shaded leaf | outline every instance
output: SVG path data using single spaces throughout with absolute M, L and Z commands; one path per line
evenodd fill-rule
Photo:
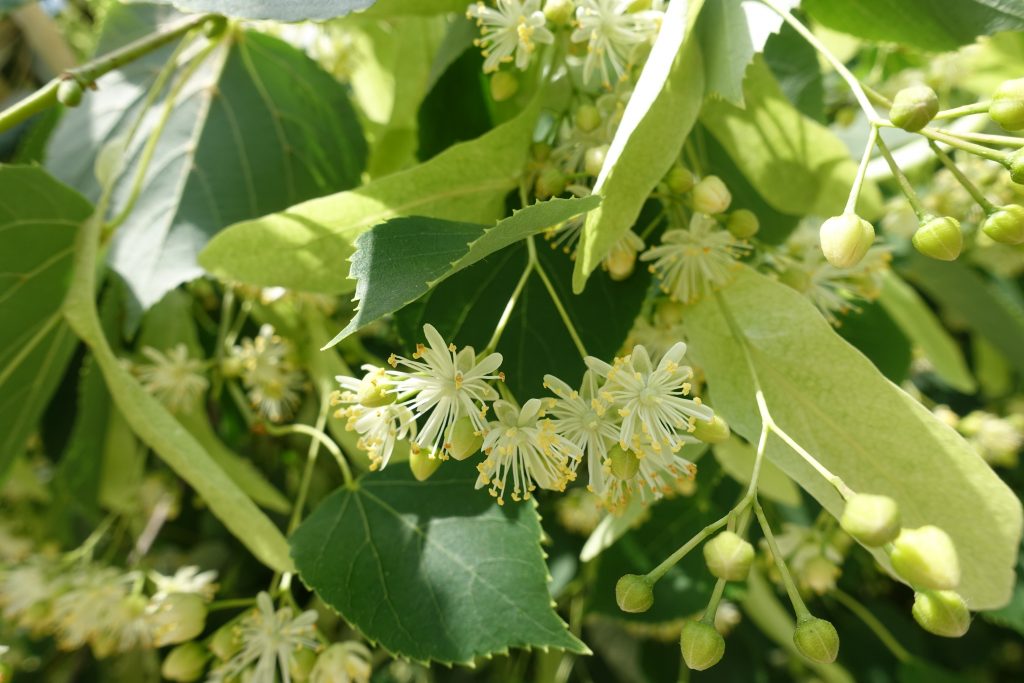
M 824 80 L 817 51 L 789 25 L 785 23 L 780 31 L 769 38 L 764 49 L 764 58 L 788 100 L 804 115 L 820 123 L 826 123 Z

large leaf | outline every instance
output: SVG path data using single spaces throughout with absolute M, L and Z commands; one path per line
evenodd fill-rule
M 451 462 L 426 482 L 417 482 L 405 468 L 393 468 L 333 492 L 292 534 L 292 553 L 302 580 L 365 636 L 391 652 L 420 661 L 471 664 L 476 658 L 506 652 L 511 648 L 552 648 L 587 654 L 587 648 L 569 632 L 553 609 L 548 587 L 548 575 L 540 545 L 542 531 L 533 502 L 498 507 L 486 493 L 472 490 L 478 474 L 471 465 Z
M 705 370 L 718 410 L 736 431 L 749 440 L 755 439 L 761 426 L 743 350 L 722 312 L 724 303 L 745 338 L 769 408 L 776 422 L 825 466 L 858 491 L 888 495 L 899 501 L 904 526 L 938 525 L 951 534 L 961 559 L 963 579 L 959 589 L 974 609 L 997 608 L 1010 598 L 1022 526 L 1021 505 L 1015 495 L 955 431 L 940 421 L 914 399 L 883 377 L 869 361 L 843 341 L 800 294 L 746 268 L 718 297 L 706 299 L 692 308 L 687 323 L 693 355 Z M 770 439 L 768 457 L 836 516 L 842 512 L 842 499 L 831 485 L 779 439 Z M 876 551 L 876 557 L 885 565 L 885 554 Z
M 366 145 L 344 88 L 300 51 L 274 37 L 231 29 L 214 47 L 181 66 L 124 151 L 125 171 L 119 182 L 113 208 L 116 214 L 131 203 L 137 174 L 143 174 L 136 201 L 117 233 L 109 258 L 144 310 L 177 285 L 203 274 L 195 258 L 208 239 L 228 224 L 275 211 L 310 198 L 356 186 L 365 163 Z M 99 194 L 92 175 L 96 157 L 103 145 L 121 145 L 137 120 L 131 105 L 150 88 L 152 80 L 143 76 L 129 84 L 116 72 L 99 80 L 100 91 L 62 119 L 49 150 L 48 165 L 59 178 L 83 190 Z M 110 111 L 129 108 L 110 125 Z M 103 96 L 109 83 L 117 99 Z
M 1024 28 L 1024 5 L 1017 0 L 842 0 L 804 0 L 803 7 L 806 12 L 827 27 L 871 40 L 902 43 L 933 52 L 952 50 L 974 41 L 977 36 Z
M 830 216 L 842 212 L 858 166 L 850 157 L 846 146 L 824 126 L 803 115 L 788 101 L 762 58 L 757 56 L 747 72 L 744 87 L 746 110 L 724 101 L 709 101 L 702 111 L 701 122 L 727 151 L 746 177 L 773 208 L 787 214 Z M 869 219 L 879 214 L 881 201 L 877 188 L 868 182 L 863 188 L 858 205 L 860 214 Z
M 648 196 L 676 160 L 686 137 L 696 121 L 704 91 L 703 66 L 700 49 L 696 40 L 688 40 L 704 0 L 671 0 L 655 44 L 624 112 L 593 191 L 603 197 L 602 205 L 588 215 L 580 241 L 573 279 L 573 290 L 581 293 L 589 276 L 619 239 L 636 221 Z
M 291 22 L 328 19 L 344 15 L 357 10 L 362 10 L 373 5 L 376 0 L 193 0 L 157 0 L 161 2 L 170 2 L 184 11 L 209 12 L 245 19 L 266 19 Z
M 357 250 L 351 260 L 350 278 L 357 280 L 355 297 L 358 302 L 357 312 L 343 330 L 331 341 L 332 345 L 362 327 L 414 301 L 446 278 L 499 250 L 590 209 L 599 204 L 599 197 L 592 196 L 581 199 L 556 199 L 531 205 L 490 227 L 421 217 L 398 218 L 380 225 L 361 235 L 356 241 Z M 425 240 L 430 246 L 430 251 L 423 251 L 421 244 Z
M 753 445 L 734 437 L 726 441 L 715 445 L 712 450 L 715 458 L 726 473 L 742 485 L 749 485 L 752 475 L 756 450 Z M 791 506 L 799 506 L 801 502 L 800 490 L 789 477 L 770 461 L 765 461 L 762 465 L 758 481 L 758 492 L 761 497 Z
M 369 17 L 386 17 L 404 15 L 428 15 L 452 13 L 464 13 L 468 4 L 463 0 L 379 0 L 365 13 Z
M 0 480 L 16 455 L 20 453 L 62 376 L 76 344 L 74 336 L 61 318 L 60 306 L 65 294 L 72 261 L 73 245 L 80 224 L 92 211 L 89 202 L 36 167 L 0 166 L 0 320 L 0 412 Z
M 203 266 L 216 275 L 263 286 L 276 286 L 334 294 L 353 290 L 354 282 L 347 278 L 346 260 L 354 253 L 354 240 L 371 227 L 400 215 L 419 215 L 455 221 L 485 223 L 503 216 L 505 195 L 515 186 L 526 160 L 539 105 L 539 99 L 517 118 L 472 141 L 455 146 L 424 163 L 353 190 L 309 201 L 276 214 L 234 225 L 213 239 L 199 258 Z

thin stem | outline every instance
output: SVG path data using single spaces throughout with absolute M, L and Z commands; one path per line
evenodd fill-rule
M 346 485 L 353 485 L 354 479 L 351 470 L 341 450 L 335 442 L 320 429 L 299 423 L 280 426 L 268 423 L 264 425 L 267 432 L 272 435 L 279 436 L 284 436 L 292 434 L 302 434 L 320 442 L 336 460 L 342 472 Z
M 954 135 L 945 133 L 939 129 L 925 128 L 918 132 L 924 136 L 932 140 L 944 143 L 961 150 L 989 160 L 995 161 L 1005 166 L 1008 162 L 1008 153 L 991 149 L 987 147 L 969 142 Z
M 117 518 L 116 515 L 110 514 L 96 527 L 79 547 L 67 553 L 66 559 L 73 561 L 84 558 L 91 559 L 97 545 L 107 533 L 114 522 Z
M 858 80 L 837 57 L 832 54 L 828 49 L 807 27 L 784 8 L 776 4 L 775 0 L 760 0 L 767 6 L 778 14 L 830 63 L 837 72 L 847 83 L 868 119 L 869 123 L 877 125 L 880 120 L 866 92 Z
M 212 394 L 215 399 L 219 398 L 223 387 L 223 374 L 221 370 L 227 348 L 226 340 L 234 311 L 235 299 L 234 290 L 230 287 L 226 287 L 222 299 L 221 314 L 217 329 L 217 334 L 214 352 L 214 362 L 218 371 L 214 373 L 214 380 Z
M 289 536 L 299 525 L 312 480 L 316 462 L 321 444 L 320 440 L 314 438 L 310 440 L 309 448 L 307 452 L 307 460 L 303 472 L 296 500 L 294 504 L 290 521 L 288 527 Z M 323 390 L 321 394 L 320 401 L 321 405 L 315 426 L 316 431 L 323 433 L 330 410 L 330 390 Z
M 933 120 L 950 119 L 975 114 L 987 113 L 992 101 L 983 101 L 940 111 L 933 117 Z
M 783 582 L 784 586 L 795 611 L 798 623 L 812 617 L 800 595 L 780 551 L 776 541 L 759 502 L 755 499 L 753 509 L 764 534 Z
M 250 607 L 256 605 L 256 600 L 253 598 L 241 598 L 237 599 L 231 599 L 219 600 L 212 602 L 208 605 L 207 610 L 210 612 L 221 610 L 242 608 L 243 607 Z
M 184 18 L 161 31 L 153 33 L 76 68 L 70 69 L 50 81 L 34 93 L 0 113 L 0 132 L 5 131 L 33 116 L 57 104 L 57 91 L 62 81 L 73 79 L 85 86 L 89 86 L 105 74 L 137 59 L 169 43 L 216 15 L 204 14 Z
M 840 477 L 834 474 L 824 466 L 789 435 L 777 425 L 773 423 L 771 430 L 810 465 L 824 478 L 835 487 L 841 496 L 847 500 L 856 494 Z
M 845 214 L 856 214 L 856 206 L 873 150 L 879 134 L 879 129 L 877 125 L 871 124 L 867 143 L 844 211 Z
M 487 355 L 495 351 L 523 289 L 526 284 L 533 269 L 533 262 L 528 259 L 527 264 L 503 311 L 494 331 L 483 352 L 482 355 Z
M 930 140 L 929 145 L 933 151 L 942 163 L 956 178 L 962 186 L 982 208 L 986 214 L 990 214 L 998 210 L 971 181 L 966 176 L 958 167 L 955 163 L 935 142 Z
M 903 192 L 918 218 L 923 223 L 926 219 L 926 213 L 922 204 L 911 184 L 896 162 L 884 141 L 879 136 L 876 141 L 878 147 Z
M 757 493 L 757 488 L 762 465 L 765 455 L 768 436 L 770 429 L 770 423 L 762 421 L 762 427 L 759 438 L 750 482 L 745 497 L 752 499 Z M 763 397 L 759 392 L 757 396 L 759 404 L 763 401 Z
M 710 599 L 701 620 L 705 624 L 713 626 L 717 612 L 727 581 L 724 579 L 718 579 L 715 585 Z
M 658 224 L 667 214 L 667 209 L 663 208 L 657 215 L 641 232 L 638 236 L 645 242 L 652 232 L 656 229 Z
M 1011 136 L 981 133 L 966 131 L 957 131 L 941 128 L 935 128 L 934 131 L 945 135 L 957 137 L 970 142 L 985 144 L 999 145 L 1013 147 L 1024 147 L 1024 137 Z
M 557 292 L 547 274 L 537 259 L 536 247 L 532 236 L 527 239 L 529 258 L 534 270 L 540 278 L 551 298 L 569 334 L 581 357 L 585 358 L 589 355 Z
M 886 109 L 891 109 L 893 102 L 887 97 L 866 84 L 861 83 L 861 85 L 868 97 L 872 102 Z
M 648 579 L 653 583 L 658 581 L 676 564 L 707 537 L 719 529 L 726 525 L 729 520 L 733 517 L 733 512 L 730 513 L 706 526 L 685 544 L 670 555 L 654 569 L 647 574 Z
M 853 597 L 837 588 L 832 591 L 832 595 L 842 604 L 859 618 L 893 654 L 901 662 L 908 662 L 914 657 L 898 641 L 895 637 L 878 618 L 873 615 L 867 608 Z

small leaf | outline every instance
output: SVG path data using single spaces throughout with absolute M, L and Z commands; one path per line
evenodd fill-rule
M 426 482 L 417 482 L 405 468 L 391 468 L 333 492 L 298 528 L 292 538 L 292 552 L 302 580 L 368 639 L 393 653 L 419 661 L 471 664 L 476 658 L 507 652 L 511 648 L 552 648 L 587 654 L 587 648 L 569 632 L 553 609 L 547 583 L 549 579 L 540 542 L 542 531 L 534 504 L 527 502 L 499 507 L 489 495 L 473 489 L 477 474 L 473 466 L 450 461 Z
M 202 12 L 210 12 L 243 19 L 265 19 L 289 22 L 329 19 L 367 8 L 374 4 L 375 0 L 187 0 L 156 0 L 165 3 L 170 2 L 183 11 Z
M 752 441 L 761 430 L 753 383 L 743 352 L 723 314 L 723 303 L 745 336 L 771 414 L 780 427 L 856 491 L 890 496 L 898 501 L 906 527 L 930 524 L 943 528 L 955 540 L 964 576 L 958 589 L 974 610 L 1002 606 L 1010 598 L 1022 526 L 1019 500 L 961 436 L 887 379 L 865 358 L 841 339 L 810 303 L 793 290 L 745 267 L 719 297 L 705 299 L 689 310 L 687 328 L 694 357 L 705 370 L 715 401 L 714 406 L 737 433 Z M 834 515 L 840 515 L 844 504 L 832 485 L 778 439 L 770 439 L 767 456 Z M 877 551 L 874 557 L 887 567 L 885 554 Z

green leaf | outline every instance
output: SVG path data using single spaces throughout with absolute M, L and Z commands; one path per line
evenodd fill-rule
M 878 301 L 859 303 L 841 316 L 836 330 L 839 335 L 867 357 L 882 374 L 892 382 L 899 384 L 906 380 L 909 373 L 913 355 L 910 341 Z
M 478 262 L 490 254 L 591 209 L 600 203 L 599 197 L 591 196 L 583 199 L 556 199 L 537 203 L 515 212 L 492 227 L 420 217 L 398 218 L 377 226 L 357 238 L 349 278 L 357 280 L 355 296 L 358 306 L 355 314 L 346 327 L 326 346 L 332 346 L 362 327 L 414 301 L 451 275 Z M 423 241 L 430 245 L 430 251 L 423 251 Z
M 744 267 L 721 295 L 701 301 L 689 311 L 687 326 L 694 358 L 705 370 L 718 410 L 738 434 L 752 441 L 760 431 L 753 380 L 746 366 L 743 350 L 722 312 L 726 305 L 746 339 L 771 414 L 780 427 L 856 491 L 888 495 L 899 501 L 904 525 L 911 527 L 932 523 L 946 530 L 954 540 L 961 560 L 963 579 L 958 589 L 974 609 L 992 609 L 1006 603 L 1012 588 L 1022 525 L 1020 501 L 963 438 L 899 388 L 887 381 L 869 361 L 843 341 L 800 294 Z M 831 485 L 779 439 L 769 439 L 768 457 L 837 517 L 843 509 L 842 499 Z M 875 551 L 875 557 L 886 566 L 885 554 Z
M 573 280 L 573 292 L 582 292 L 589 276 L 624 233 L 634 225 L 648 196 L 676 160 L 686 137 L 696 121 L 704 91 L 703 66 L 700 48 L 696 40 L 688 40 L 704 1 L 671 0 L 656 41 L 623 115 L 593 191 L 602 196 L 602 205 L 588 215 L 580 240 Z
M 903 43 L 926 51 L 937 52 L 951 50 L 973 42 L 977 36 L 1024 29 L 1024 5 L 1015 0 L 846 0 L 837 3 L 833 0 L 804 0 L 802 7 L 813 18 L 829 28 L 874 41 Z
M 195 259 L 207 240 L 228 224 L 276 211 L 302 201 L 357 185 L 366 160 L 366 144 L 344 88 L 300 51 L 277 38 L 230 28 L 220 41 L 176 70 L 155 109 L 161 114 L 147 117 L 123 152 L 125 168 L 115 194 L 113 214 L 131 208 L 113 243 L 109 259 L 143 309 L 148 309 L 173 288 L 204 273 Z M 125 85 L 116 71 L 97 82 L 101 92 L 64 116 L 50 146 L 48 162 L 55 175 L 72 185 L 99 194 L 92 176 L 95 159 L 104 145 L 124 145 L 136 120 L 130 104 L 152 85 L 152 78 L 141 80 L 116 100 L 105 97 L 107 83 Z M 107 129 L 111 110 L 121 110 L 120 100 L 130 108 Z M 137 174 L 143 177 L 133 204 Z M 102 132 L 94 137 L 87 132 L 95 128 Z
M 344 15 L 357 10 L 362 10 L 374 4 L 375 0 L 192 0 L 156 0 L 160 2 L 170 2 L 183 11 L 202 12 L 210 12 L 243 19 L 265 19 L 290 22 L 309 20 L 324 20 Z
M 826 115 L 824 81 L 817 51 L 789 25 L 785 24 L 780 31 L 769 38 L 763 52 L 765 61 L 778 81 L 782 91 L 795 108 L 808 117 L 823 124 L 827 122 Z
M 200 263 L 216 276 L 261 285 L 334 294 L 352 291 L 354 282 L 348 279 L 345 264 L 354 251 L 354 239 L 373 226 L 398 216 L 415 214 L 439 219 L 483 223 L 503 216 L 505 195 L 515 187 L 526 160 L 539 105 L 538 100 L 513 120 L 472 141 L 458 144 L 419 166 L 374 181 L 358 189 L 309 201 L 276 214 L 233 225 L 213 239 L 200 256 Z
M 367 17 L 387 17 L 407 15 L 429 15 L 453 13 L 464 14 L 468 4 L 463 0 L 378 0 L 373 6 L 365 12 Z
M 987 339 L 990 344 L 1001 353 L 1018 372 L 1024 373 L 1024 353 L 1020 353 L 1024 345 L 1024 309 L 992 280 L 988 280 L 963 262 L 940 262 L 912 252 L 901 264 L 900 273 L 940 305 L 957 313 L 969 326 Z
M 715 458 L 726 473 L 742 485 L 749 485 L 753 469 L 756 449 L 753 445 L 734 437 L 722 443 L 716 444 L 712 449 Z M 761 496 L 779 503 L 795 507 L 801 504 L 801 496 L 798 487 L 789 477 L 770 461 L 763 461 L 758 481 L 758 491 Z
M 701 122 L 727 151 L 742 172 L 769 204 L 780 212 L 797 215 L 831 216 L 842 212 L 858 166 L 850 157 L 846 146 L 828 129 L 797 111 L 787 99 L 762 58 L 758 56 L 747 71 L 744 87 L 746 110 L 723 101 L 708 101 L 701 114 Z M 881 195 L 873 184 L 864 184 L 858 205 L 858 212 L 869 220 L 880 213 Z
M 4 425 L 0 437 L 0 481 L 15 457 L 20 454 L 65 371 L 77 342 L 60 316 L 60 306 L 65 294 L 72 261 L 73 244 L 80 224 L 92 211 L 90 204 L 77 193 L 54 180 L 42 168 L 0 165 L 0 318 L 4 321 L 0 328 L 0 424 Z
M 969 370 L 959 345 L 949 334 L 935 315 L 916 291 L 891 271 L 883 281 L 879 301 L 881 305 L 913 343 L 918 346 L 932 365 L 938 377 L 951 387 L 963 393 L 973 393 L 976 389 L 976 383 Z
M 393 653 L 419 661 L 470 664 L 477 658 L 507 652 L 511 648 L 552 648 L 588 654 L 587 648 L 569 632 L 553 609 L 547 583 L 549 579 L 540 544 L 542 532 L 535 506 L 530 502 L 499 507 L 485 492 L 472 490 L 478 474 L 470 464 L 448 462 L 428 482 L 417 482 L 405 468 L 391 468 L 333 492 L 292 534 L 292 553 L 302 580 L 370 640 Z

